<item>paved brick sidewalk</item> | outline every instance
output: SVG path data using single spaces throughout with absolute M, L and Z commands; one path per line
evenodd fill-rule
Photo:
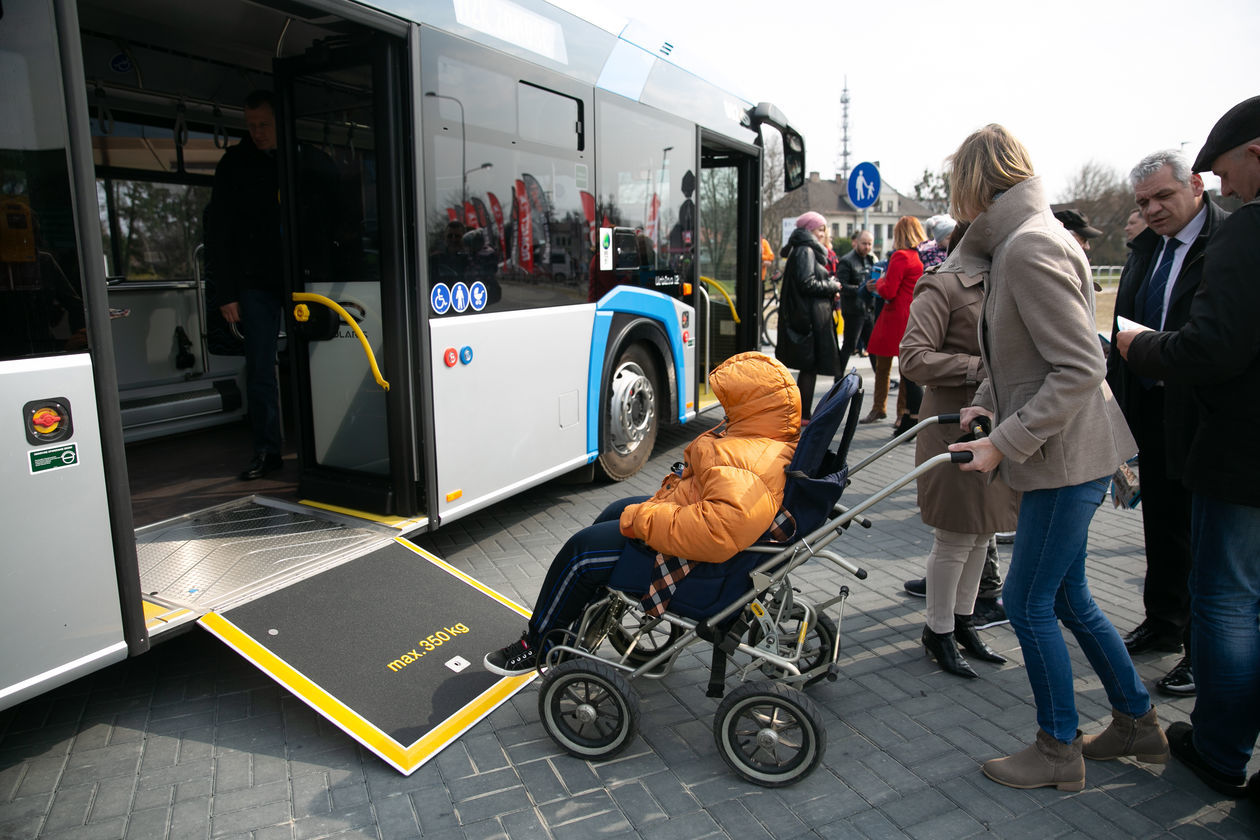
M 667 679 L 636 683 L 642 699 L 641 735 L 622 757 L 593 765 L 562 754 L 538 724 L 536 688 L 522 692 L 410 778 L 397 773 L 200 630 L 0 714 L 0 838 L 242 838 L 300 840 L 307 838 L 668 838 L 954 837 L 1259 837 L 1260 811 L 1254 804 L 1223 802 L 1175 760 L 1166 766 L 1090 762 L 1084 792 L 1017 791 L 991 783 L 979 773 L 979 762 L 1024 746 L 1036 731 L 1030 691 L 1009 626 L 983 632 L 1012 662 L 999 668 L 976 662 L 983 679 L 968 682 L 940 672 L 919 646 L 923 601 L 901 594 L 901 581 L 919 576 L 930 540 L 908 488 L 875 509 L 873 530 L 855 528 L 836 545 L 871 572 L 864 583 L 811 567 L 798 577 L 805 594 L 818 596 L 846 583 L 853 592 L 842 623 L 842 678 L 810 689 L 826 720 L 829 741 L 823 766 L 795 787 L 772 791 L 743 783 L 729 772 L 717 754 L 710 727 L 716 702 L 705 697 L 706 651 L 687 652 Z M 611 500 L 649 491 L 707 420 L 665 434 L 647 471 L 623 485 L 543 486 L 451 526 L 423 542 L 445 559 L 528 605 L 556 548 Z M 1122 631 L 1141 620 L 1141 516 L 1103 506 L 1091 531 L 1090 577 L 1096 598 Z M 1082 728 L 1096 732 L 1110 715 L 1105 695 L 1072 642 Z M 859 500 L 910 467 L 911 447 L 905 447 L 855 478 L 846 498 Z M 1149 684 L 1172 666 L 1175 655 L 1140 657 L 1139 669 Z M 855 456 L 885 441 L 889 426 L 861 426 Z M 1164 721 L 1186 720 L 1193 700 L 1158 701 Z

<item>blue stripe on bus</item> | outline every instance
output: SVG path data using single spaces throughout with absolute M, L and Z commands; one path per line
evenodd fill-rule
M 613 314 L 620 313 L 638 315 L 657 321 L 665 331 L 672 354 L 678 392 L 677 411 L 679 424 L 686 422 L 686 401 L 687 385 L 681 328 L 673 299 L 658 293 L 630 286 L 617 286 L 597 303 L 591 343 L 591 359 L 588 377 L 588 414 L 587 435 L 589 460 L 593 461 L 599 454 L 598 432 L 601 415 L 600 398 L 605 357 Z

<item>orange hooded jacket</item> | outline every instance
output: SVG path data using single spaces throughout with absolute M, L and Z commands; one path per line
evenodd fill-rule
M 786 473 L 799 437 L 801 408 L 799 391 L 789 371 L 778 361 L 762 353 L 750 352 L 734 355 L 711 372 L 708 383 L 726 411 L 726 423 L 697 437 L 685 450 L 683 475 L 668 474 L 656 494 L 643 503 L 626 506 L 620 518 L 621 534 L 644 541 L 654 550 L 697 562 L 720 563 L 752 545 L 769 528 L 783 500 Z

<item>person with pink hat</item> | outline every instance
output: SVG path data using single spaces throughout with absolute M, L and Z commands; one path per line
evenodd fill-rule
M 841 376 L 839 346 L 832 318 L 833 303 L 842 287 L 827 270 L 826 219 L 819 212 L 809 211 L 798 217 L 794 230 L 780 254 L 786 260 L 779 313 L 775 355 L 785 366 L 798 370 L 797 384 L 801 393 L 802 419 L 810 419 L 817 374 L 821 372 L 827 375 Z

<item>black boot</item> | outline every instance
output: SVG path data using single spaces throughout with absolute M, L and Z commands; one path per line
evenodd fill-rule
M 908 414 L 903 414 L 899 420 L 894 426 L 892 437 L 897 437 L 913 428 L 919 422 Z
M 979 637 L 978 633 L 972 624 L 972 615 L 955 615 L 954 639 L 960 647 L 979 660 L 1000 664 L 1005 663 L 1006 659 L 991 648 Z
M 922 637 L 922 642 L 928 654 L 932 656 L 945 671 L 965 678 L 977 678 L 978 675 L 960 654 L 953 633 L 937 634 L 925 626 Z

